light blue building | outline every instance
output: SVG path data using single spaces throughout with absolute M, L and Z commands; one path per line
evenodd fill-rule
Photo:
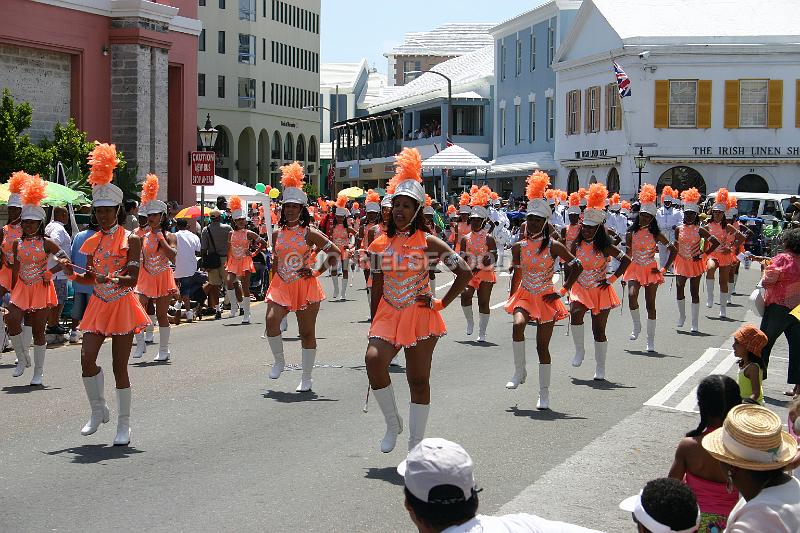
M 558 167 L 554 157 L 555 147 L 555 116 L 559 111 L 556 99 L 556 76 L 551 67 L 558 47 L 570 31 L 581 4 L 581 0 L 553 0 L 504 22 L 490 30 L 494 38 L 495 82 L 493 109 L 494 120 L 492 169 L 489 174 L 489 185 L 506 199 L 512 191 L 517 200 L 524 194 L 526 177 L 536 169 L 546 171 L 555 179 Z

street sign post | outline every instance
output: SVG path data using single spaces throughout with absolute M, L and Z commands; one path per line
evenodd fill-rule
M 211 151 L 191 151 L 191 180 L 192 186 L 201 186 L 200 211 L 200 226 L 202 230 L 204 223 L 204 212 L 205 186 L 213 186 L 215 182 L 215 152 Z

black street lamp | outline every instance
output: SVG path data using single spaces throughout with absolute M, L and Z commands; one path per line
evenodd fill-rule
M 219 131 L 213 127 L 213 126 L 210 120 L 210 114 L 209 112 L 203 129 L 198 128 L 198 133 L 202 147 L 206 151 L 213 151 Z M 204 210 L 205 190 L 205 186 L 201 186 L 200 211 L 200 222 L 201 232 L 204 225 Z
M 644 155 L 642 147 L 640 147 L 638 155 L 634 157 L 634 163 L 638 170 L 638 187 L 637 191 L 641 190 L 642 182 L 642 176 L 643 170 L 647 163 L 647 157 Z

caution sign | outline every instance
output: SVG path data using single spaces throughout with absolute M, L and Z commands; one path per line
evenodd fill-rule
M 215 182 L 215 152 L 211 151 L 193 151 L 191 154 L 191 184 L 194 186 L 213 186 Z

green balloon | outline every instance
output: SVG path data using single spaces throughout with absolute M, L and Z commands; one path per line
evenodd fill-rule
M 266 188 L 265 184 L 261 183 L 257 183 L 255 186 L 255 189 L 260 193 L 264 193 Z

